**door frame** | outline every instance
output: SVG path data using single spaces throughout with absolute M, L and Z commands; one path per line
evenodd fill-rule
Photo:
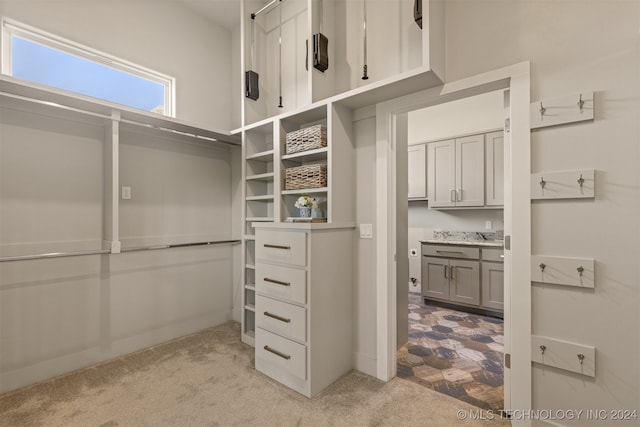
M 445 84 L 441 86 L 381 103 L 376 106 L 376 221 L 375 230 L 377 238 L 376 253 L 376 376 L 383 381 L 389 381 L 396 375 L 397 321 L 397 254 L 404 252 L 397 245 L 397 174 L 396 153 L 399 148 L 407 149 L 397 126 L 407 122 L 401 118 L 411 111 L 496 90 L 506 89 L 508 94 L 505 98 L 510 126 L 505 135 L 505 185 L 504 218 L 505 235 L 510 237 L 510 248 L 505 247 L 504 257 L 505 279 L 505 354 L 510 354 L 510 368 L 505 368 L 505 409 L 527 410 L 532 407 L 531 352 L 531 296 L 530 285 L 531 233 L 530 168 L 530 63 L 527 61 Z

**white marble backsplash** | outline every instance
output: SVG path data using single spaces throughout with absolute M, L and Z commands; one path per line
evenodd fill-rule
M 496 231 L 479 232 L 471 231 L 433 231 L 433 240 L 454 241 L 479 241 L 477 242 L 500 240 L 504 239 L 504 230 L 498 230 Z

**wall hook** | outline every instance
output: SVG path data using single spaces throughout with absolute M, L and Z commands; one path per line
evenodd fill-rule
M 578 272 L 580 277 L 582 277 L 584 270 L 585 269 L 581 266 L 580 265 L 577 269 Z
M 542 272 L 544 272 L 544 271 L 546 267 L 547 266 L 543 263 L 540 263 L 539 266 Z
M 544 345 L 540 345 L 539 347 L 541 351 L 541 355 L 545 355 L 544 354 L 546 350 L 546 346 Z
M 577 181 L 580 187 L 583 187 L 583 185 L 585 181 L 585 179 L 584 179 L 582 174 L 580 174 L 580 176 L 578 180 Z
M 579 97 L 579 101 L 577 103 L 578 108 L 579 106 L 580 111 L 582 111 L 584 104 L 584 100 L 582 98 L 582 94 L 580 94 Z
M 547 108 L 543 107 L 542 100 L 540 103 L 540 107 L 539 111 L 541 116 L 544 116 L 546 109 Z
M 578 358 L 581 365 L 582 365 L 585 357 L 585 355 L 581 353 L 577 355 Z
M 540 183 L 541 188 L 545 189 L 546 182 L 542 176 L 540 179 L 539 185 Z

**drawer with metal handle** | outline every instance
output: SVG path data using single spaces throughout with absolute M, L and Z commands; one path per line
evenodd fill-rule
M 422 255 L 427 256 L 469 259 L 480 259 L 480 252 L 479 248 L 474 248 L 455 245 L 436 245 L 422 244 Z
M 288 232 L 276 230 L 268 230 L 258 229 L 256 232 L 255 255 L 257 261 L 271 262 L 285 264 L 304 267 L 306 264 L 306 233 L 300 232 Z
M 490 249 L 482 248 L 482 257 L 483 261 L 502 262 L 504 262 L 504 257 L 503 253 L 504 253 L 503 249 Z
M 255 304 L 256 312 L 256 326 L 266 329 L 272 332 L 297 341 L 302 342 L 306 342 L 306 308 L 275 300 L 259 295 L 257 295 Z
M 305 270 L 257 262 L 256 265 L 256 292 L 267 296 L 289 301 L 299 304 L 306 304 L 307 299 L 306 282 L 307 271 Z
M 255 342 L 256 360 L 256 367 L 260 366 L 262 371 L 271 376 L 280 377 L 277 371 L 294 376 L 304 381 L 307 379 L 306 370 L 306 346 L 287 339 L 258 327 L 256 330 Z

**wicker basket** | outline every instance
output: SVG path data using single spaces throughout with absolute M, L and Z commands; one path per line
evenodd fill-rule
M 286 135 L 286 154 L 291 154 L 304 151 L 325 147 L 327 146 L 327 135 L 326 128 L 322 125 L 315 125 L 295 131 L 289 132 Z
M 312 188 L 321 188 L 327 186 L 327 169 L 326 165 L 316 164 L 287 168 L 285 171 L 285 189 L 290 190 Z

